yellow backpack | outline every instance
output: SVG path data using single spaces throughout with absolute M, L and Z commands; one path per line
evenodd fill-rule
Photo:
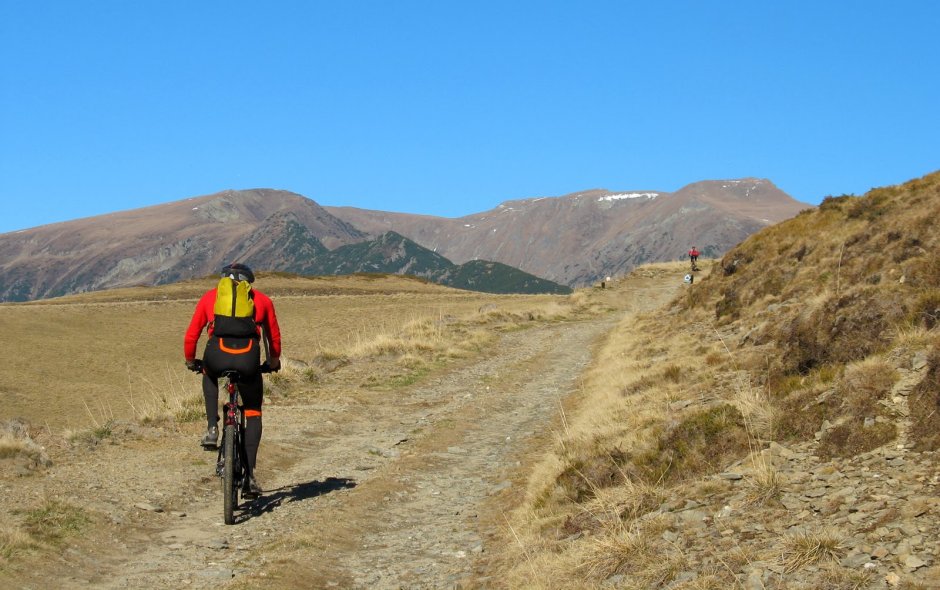
M 257 328 L 255 322 L 255 314 L 252 289 L 249 281 L 236 281 L 229 277 L 222 277 L 218 283 L 214 308 L 215 320 L 214 318 L 213 335 L 220 337 L 240 337 L 257 336 Z

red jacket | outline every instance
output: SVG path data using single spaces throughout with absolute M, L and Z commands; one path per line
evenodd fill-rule
M 266 340 L 269 358 L 279 358 L 281 354 L 281 341 L 279 328 L 273 303 L 269 297 L 256 289 L 252 289 L 255 312 L 255 319 L 259 332 Z M 207 334 L 211 336 L 213 328 L 216 289 L 211 289 L 202 296 L 197 305 L 190 323 L 184 337 L 184 356 L 187 361 L 195 359 L 197 343 L 203 329 L 208 325 Z

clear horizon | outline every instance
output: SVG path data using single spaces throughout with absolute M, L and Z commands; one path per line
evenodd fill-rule
M 614 191 L 675 191 L 693 181 L 764 177 L 799 201 L 817 205 L 825 195 L 862 194 L 874 187 L 901 183 L 940 169 L 940 83 L 933 74 L 940 68 L 940 5 L 927 1 L 765 3 L 668 1 L 651 5 L 612 1 L 443 3 L 424 1 L 336 3 L 275 0 L 269 3 L 88 0 L 80 3 L 57 0 L 39 3 L 7 1 L 0 6 L 0 199 L 6 205 L 0 233 L 169 202 L 228 189 L 273 188 L 293 191 L 326 205 L 456 217 L 491 209 L 503 201 L 604 188 Z

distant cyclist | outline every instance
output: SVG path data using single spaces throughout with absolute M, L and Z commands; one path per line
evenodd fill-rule
M 219 393 L 218 380 L 222 372 L 237 367 L 242 377 L 239 388 L 246 418 L 245 445 L 252 476 L 249 482 L 249 492 L 254 495 L 261 494 L 261 489 L 254 477 L 256 461 L 262 433 L 262 421 L 263 385 L 262 376 L 258 368 L 260 364 L 260 349 L 262 342 L 267 353 L 267 361 L 272 370 L 276 371 L 280 368 L 281 342 L 280 333 L 273 303 L 270 298 L 258 290 L 250 289 L 250 295 L 254 309 L 254 332 L 249 338 L 253 342 L 251 362 L 246 364 L 238 351 L 226 347 L 214 333 L 215 308 L 217 293 L 215 288 L 206 292 L 198 302 L 184 338 L 184 353 L 186 365 L 189 369 L 203 372 L 203 390 L 208 428 L 201 442 L 203 447 L 214 448 L 218 440 L 218 402 Z M 236 263 L 227 266 L 222 270 L 221 277 L 229 277 L 237 284 L 244 281 L 250 284 L 255 280 L 252 270 L 246 265 Z M 196 358 L 197 341 L 206 325 L 208 338 L 202 365 L 198 364 Z
M 697 265 L 697 261 L 700 253 L 694 245 L 689 251 L 688 254 L 691 262 L 691 266 L 694 271 L 698 269 Z

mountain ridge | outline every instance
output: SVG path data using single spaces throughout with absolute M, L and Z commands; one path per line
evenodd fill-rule
M 373 239 L 330 214 L 312 200 L 295 193 L 269 189 L 252 189 L 243 191 L 230 190 L 149 207 L 71 221 L 0 235 L 0 300 L 21 301 L 65 295 L 106 288 L 169 283 L 213 273 L 230 261 L 241 261 L 259 269 L 311 274 L 349 274 L 357 272 L 408 273 L 449 285 L 451 275 L 466 277 L 467 268 L 459 272 L 451 261 L 399 236 Z M 492 280 L 466 280 L 453 286 L 492 292 L 570 292 L 568 288 L 507 267 L 488 271 Z M 392 251 L 385 257 L 373 247 L 393 241 L 398 249 L 407 249 L 412 260 L 421 262 L 424 266 L 398 265 Z
M 137 284 L 164 284 L 212 272 L 235 259 L 262 269 L 307 273 L 322 270 L 314 260 L 334 250 L 375 239 L 390 230 L 457 265 L 479 260 L 505 265 L 526 273 L 519 284 L 537 285 L 530 275 L 568 286 L 587 285 L 606 276 L 622 274 L 645 262 L 677 259 L 693 244 L 706 256 L 717 256 L 761 227 L 805 208 L 765 179 L 749 179 L 695 182 L 674 193 L 593 189 L 558 197 L 539 197 L 505 201 L 491 210 L 455 219 L 348 208 L 322 207 L 313 200 L 289 191 L 270 189 L 229 190 L 151 206 L 0 234 L 0 301 L 28 300 Z M 504 278 L 514 273 L 500 266 L 498 274 Z
M 790 217 L 811 206 L 793 199 L 766 179 L 745 178 L 730 180 L 708 180 L 690 184 L 672 193 L 651 190 L 635 191 L 586 190 L 558 197 L 538 197 L 505 201 L 490 210 L 457 218 L 450 218 L 328 206 L 326 210 L 371 235 L 393 230 L 459 263 L 475 259 L 495 260 L 548 279 L 573 286 L 589 284 L 607 276 L 623 274 L 642 263 L 675 260 L 695 244 L 706 257 L 718 256 L 758 229 Z

